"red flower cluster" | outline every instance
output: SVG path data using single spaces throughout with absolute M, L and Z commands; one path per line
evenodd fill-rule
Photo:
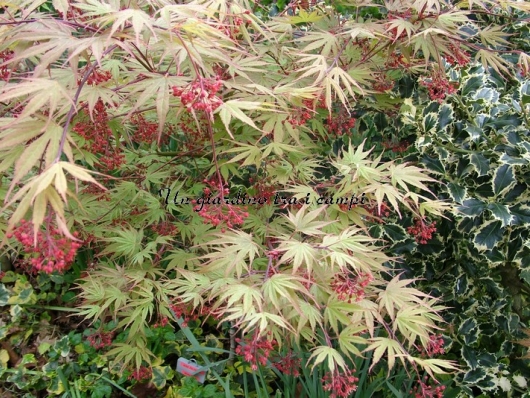
M 114 336 L 114 332 L 104 332 L 100 331 L 93 334 L 87 337 L 87 340 L 91 346 L 98 350 L 103 348 L 108 347 L 112 344 L 112 340 Z
M 351 135 L 351 129 L 355 126 L 356 120 L 355 118 L 351 117 L 347 110 L 342 106 L 338 112 L 334 114 L 329 114 L 327 120 L 327 129 L 330 134 L 335 134 L 338 136 L 347 135 Z
M 430 96 L 431 100 L 436 100 L 441 103 L 444 98 L 448 95 L 454 94 L 457 90 L 456 87 L 447 80 L 447 78 L 440 73 L 435 73 L 431 79 L 425 80 L 420 81 L 420 84 L 427 88 Z
M 427 354 L 431 357 L 435 355 L 443 354 L 445 353 L 444 346 L 445 342 L 441 335 L 430 335 L 430 340 L 427 347 Z
M 65 237 L 61 234 L 60 230 L 52 226 L 49 217 L 46 232 L 38 231 L 35 239 L 33 223 L 22 220 L 19 226 L 12 233 L 7 236 L 9 238 L 13 235 L 24 247 L 24 251 L 29 254 L 33 254 L 30 263 L 35 270 L 50 273 L 56 271 L 63 272 L 70 267 L 75 258 L 77 250 L 81 247 L 81 243 L 73 241 Z M 78 233 L 75 231 L 73 235 L 77 237 Z
M 152 378 L 152 369 L 144 366 L 142 366 L 138 369 L 134 369 L 128 378 L 130 380 L 134 379 L 139 382 L 144 382 Z
M 99 85 L 99 84 L 110 80 L 111 78 L 111 73 L 108 71 L 104 71 L 94 70 L 89 76 L 87 79 L 86 84 L 91 85 Z M 88 69 L 88 65 L 85 69 L 86 70 Z M 80 81 L 80 79 L 78 83 L 79 85 Z
M 410 143 L 405 140 L 395 143 L 389 141 L 385 142 L 383 142 L 383 146 L 387 149 L 390 149 L 392 152 L 397 153 L 401 153 L 407 151 L 410 145 Z
M 367 204 L 363 206 L 366 211 L 371 215 L 368 217 L 369 221 L 373 221 L 382 224 L 383 222 L 382 217 L 389 217 L 390 215 L 390 208 L 387 204 L 386 202 L 382 202 L 381 205 L 380 210 L 377 203 L 371 204 Z
M 337 397 L 345 398 L 349 397 L 352 392 L 356 391 L 357 387 L 356 383 L 360 380 L 357 377 L 353 376 L 353 371 L 348 369 L 344 373 L 336 372 L 327 372 L 322 380 L 323 386 L 324 391 L 332 391 L 330 398 L 339 398 Z
M 410 67 L 411 63 L 407 61 L 406 60 L 403 54 L 392 52 L 386 62 L 386 66 L 389 68 L 394 69 L 405 69 Z M 392 86 L 391 89 L 393 87 L 393 83 L 392 82 Z
M 146 121 L 142 114 L 136 114 L 131 117 L 131 121 L 135 124 L 137 129 L 132 138 L 133 141 L 139 143 L 145 143 L 150 144 L 156 141 L 158 137 L 158 124 L 154 122 L 150 122 Z
M 170 307 L 174 313 L 177 318 L 182 318 L 184 322 L 183 321 L 182 327 L 187 327 L 188 323 L 195 320 L 199 319 L 199 317 L 206 317 L 211 316 L 216 319 L 219 319 L 219 314 L 212 309 L 211 305 L 204 305 L 199 309 L 194 309 L 191 304 L 182 302 L 178 297 L 170 306 Z
M 249 183 L 254 184 L 253 187 L 257 193 L 253 197 L 261 198 L 265 198 L 265 202 L 268 204 L 271 204 L 271 199 L 275 196 L 276 188 L 272 185 L 270 185 L 270 177 L 264 178 L 259 178 L 255 179 L 251 177 L 249 179 Z
M 161 222 L 151 225 L 151 230 L 159 235 L 164 236 L 173 236 L 178 232 L 178 228 L 172 223 L 168 221 L 164 221 L 166 222 Z
M 445 55 L 446 60 L 450 65 L 454 66 L 457 64 L 464 67 L 468 65 L 470 61 L 470 54 L 459 47 L 461 46 L 456 46 L 450 43 L 449 48 L 451 52 Z
M 207 186 L 203 190 L 204 194 L 200 201 L 194 200 L 194 210 L 204 219 L 204 223 L 211 223 L 214 227 L 225 223 L 230 229 L 238 225 L 242 225 L 249 214 L 248 213 L 245 206 L 231 204 L 224 200 L 229 194 L 229 190 L 226 185 L 221 187 L 214 177 L 212 180 L 203 180 L 209 186 L 213 186 L 217 192 L 214 196 L 211 188 Z M 222 195 L 218 192 L 222 191 Z
M 394 87 L 394 81 L 387 80 L 383 75 L 379 75 L 376 79 L 372 87 L 375 91 L 383 93 L 387 91 L 392 90 Z
M 425 376 L 424 381 L 425 382 L 419 381 L 419 386 L 415 386 L 410 392 L 410 394 L 414 394 L 414 398 L 443 398 L 443 392 L 445 391 L 446 387 L 442 385 L 435 387 L 427 384 L 428 376 Z
M 110 146 L 109 142 L 112 136 L 112 132 L 108 125 L 108 116 L 105 103 L 100 98 L 95 105 L 91 119 L 85 114 L 87 121 L 78 121 L 72 129 L 78 134 L 87 140 L 91 141 L 90 145 L 87 145 L 87 149 L 92 153 L 101 155 L 99 161 L 104 170 L 109 171 L 119 168 L 124 162 L 124 156 L 118 149 L 114 149 Z
M 239 345 L 236 349 L 236 354 L 243 356 L 245 361 L 251 364 L 251 369 L 254 371 L 258 369 L 258 364 L 265 366 L 270 355 L 277 343 L 274 339 L 270 340 L 265 337 L 258 337 L 258 333 L 256 331 L 252 338 L 244 340 L 237 338 L 236 341 Z
M 314 105 L 312 99 L 307 99 L 302 102 L 303 103 L 302 107 L 299 107 L 292 117 L 286 120 L 294 127 L 302 126 L 307 123 L 307 121 L 311 119 L 312 115 L 309 109 L 314 110 Z
M 9 80 L 11 74 L 11 70 L 9 69 L 7 64 L 4 64 L 0 66 L 0 79 L 7 81 Z M 0 64 L 1 64 L 8 61 L 12 59 L 14 55 L 14 52 L 10 50 L 6 50 L 1 52 L 0 53 Z
M 420 244 L 425 244 L 431 239 L 434 232 L 436 232 L 436 222 L 427 223 L 422 219 L 417 219 L 414 226 L 411 226 L 406 229 L 408 233 L 415 237 L 416 242 Z
M 161 317 L 159 321 L 153 325 L 153 328 L 160 328 L 164 327 L 169 324 L 169 319 L 166 317 Z
M 365 295 L 365 288 L 370 282 L 374 280 L 373 276 L 370 274 L 361 272 L 352 279 L 349 275 L 343 272 L 335 275 L 331 283 L 331 287 L 337 294 L 339 300 L 347 300 L 350 304 L 353 297 L 356 301 L 361 301 Z
M 291 350 L 290 352 L 279 358 L 274 364 L 278 371 L 279 371 L 286 375 L 290 375 L 294 377 L 300 377 L 301 359 L 295 355 Z
M 181 103 L 185 106 L 188 111 L 195 110 L 205 111 L 206 113 L 210 114 L 222 104 L 222 100 L 216 95 L 224 84 L 218 75 L 215 80 L 211 79 L 207 79 L 200 77 L 185 88 L 181 88 L 174 86 L 172 87 L 174 96 L 180 97 Z

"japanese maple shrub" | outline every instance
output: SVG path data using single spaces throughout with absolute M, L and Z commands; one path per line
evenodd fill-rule
M 154 360 L 146 344 L 146 326 L 165 318 L 182 321 L 207 314 L 238 329 L 248 344 L 266 351 L 278 344 L 298 345 L 311 352 L 309 361 L 312 367 L 325 363 L 330 374 L 323 380 L 328 391 L 356 378 L 346 359 L 373 351 L 373 367 L 384 357 L 389 369 L 396 363 L 433 374 L 456 368 L 452 362 L 420 355 L 429 350 L 440 319 L 436 299 L 414 288 L 388 265 L 393 261 L 367 228 L 389 211 L 418 221 L 411 231 L 424 241 L 434 233 L 429 218 L 439 217 L 450 206 L 434 198 L 425 184 L 435 181 L 417 166 L 385 160 L 360 142 L 331 146 L 337 136 L 349 136 L 356 124 L 351 113 L 352 106 L 378 102 L 393 85 L 399 67 L 429 79 L 424 84 L 435 96 L 447 88 L 438 62 L 443 55 L 473 53 L 487 65 L 499 66 L 499 56 L 467 45 L 467 12 L 441 1 L 406 0 L 376 4 L 385 14 L 338 13 L 334 6 L 294 7 L 276 17 L 261 19 L 257 16 L 259 5 L 249 1 L 199 1 L 171 4 L 164 0 L 130 2 L 93 0 L 52 3 L 15 1 L 5 5 L 0 35 L 2 57 L 0 169 L 6 182 L 0 190 L 9 220 L 0 224 L 8 244 L 19 250 L 27 267 L 46 272 L 65 270 L 76 249 L 91 253 L 94 262 L 79 283 L 79 313 L 91 320 L 114 321 L 126 336 L 106 354 L 122 366 L 134 365 L 137 371 Z M 269 364 L 242 348 L 238 351 L 255 367 Z M 495 45 L 497 36 L 485 29 L 486 44 Z M 42 247 L 42 258 L 27 246 Z M 462 38 L 455 51 L 455 35 Z

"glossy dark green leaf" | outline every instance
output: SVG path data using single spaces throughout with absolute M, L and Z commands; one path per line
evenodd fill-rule
M 518 126 L 522 124 L 522 122 L 521 118 L 515 115 L 504 115 L 501 117 L 497 117 L 493 118 L 486 123 L 485 126 L 492 127 L 496 129 L 499 129 L 506 126 Z
M 491 212 L 491 213 L 495 219 L 501 221 L 503 227 L 504 227 L 512 223 L 515 217 L 510 213 L 508 206 L 503 204 L 497 203 L 490 203 L 487 207 Z
M 0 283 L 0 308 L 1 306 L 5 306 L 9 303 L 8 302 L 10 295 L 9 291 L 8 291 L 3 283 Z
M 488 159 L 481 153 L 476 152 L 470 155 L 470 163 L 474 166 L 478 176 L 482 176 L 487 175 L 490 170 L 490 164 Z
M 451 106 L 447 104 L 443 104 L 440 108 L 438 114 L 438 130 L 441 131 L 445 131 L 445 130 L 453 121 L 453 110 Z
M 409 237 L 409 236 L 403 227 L 399 225 L 395 224 L 386 224 L 383 226 L 383 230 L 386 236 L 393 242 L 400 242 L 404 240 Z
M 464 129 L 469 135 L 472 140 L 476 140 L 482 136 L 483 136 L 483 132 L 482 128 L 473 125 L 469 125 Z
M 481 88 L 484 80 L 483 75 L 476 75 L 471 77 L 464 83 L 464 84 L 461 90 L 462 96 L 465 97 L 469 96 L 474 92 Z
M 479 250 L 493 249 L 498 242 L 502 239 L 503 234 L 503 230 L 502 225 L 500 221 L 494 221 L 483 225 L 479 229 L 475 235 L 474 240 L 475 247 Z
M 500 157 L 500 161 L 509 165 L 525 165 L 529 163 L 526 159 L 518 157 L 513 157 L 505 153 Z
M 511 214 L 515 217 L 514 222 L 514 224 L 519 224 L 530 223 L 530 208 L 528 205 L 518 204 L 517 205 L 511 206 L 510 209 Z
M 456 183 L 451 182 L 447 184 L 448 190 L 451 197 L 454 201 L 458 203 L 462 203 L 466 194 L 466 189 L 465 187 L 461 185 L 457 185 Z
M 515 185 L 516 182 L 513 171 L 513 167 L 507 164 L 504 164 L 495 170 L 493 181 L 493 192 L 497 195 L 501 194 L 505 190 L 511 186 Z
M 506 260 L 504 255 L 497 247 L 492 250 L 484 252 L 484 254 L 488 259 L 491 263 L 501 263 L 505 261 Z
M 445 169 L 444 165 L 439 161 L 441 160 L 425 155 L 424 155 L 421 160 L 421 161 L 428 169 L 432 171 L 440 174 L 444 174 L 445 173 Z
M 425 132 L 429 132 L 435 128 L 437 121 L 437 115 L 434 113 L 428 113 L 423 119 L 423 128 Z
M 456 280 L 454 284 L 453 291 L 455 296 L 458 297 L 467 294 L 470 285 L 469 280 L 466 274 L 461 274 Z
M 457 207 L 458 211 L 463 214 L 467 216 L 478 216 L 483 212 L 486 207 L 485 203 L 477 199 L 468 199 L 463 202 L 461 206 Z

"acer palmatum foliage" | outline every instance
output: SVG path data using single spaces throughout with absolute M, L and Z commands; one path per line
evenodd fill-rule
M 155 309 L 158 317 L 193 319 L 207 308 L 242 331 L 280 342 L 294 339 L 316 354 L 310 358 L 314 364 L 342 365 L 341 358 L 359 354 L 359 347 L 379 352 L 376 362 L 384 360 L 390 367 L 415 353 L 405 347 L 428 344 L 428 337 L 442 320 L 432 298 L 410 286 L 414 281 L 387 274 L 389 259 L 378 239 L 403 233 L 404 228 L 383 229 L 387 218 L 414 220 L 441 216 L 450 206 L 429 196 L 426 184 L 435 182 L 417 165 L 393 162 L 363 144 L 364 134 L 378 132 L 375 123 L 359 123 L 357 114 L 372 108 L 395 114 L 401 79 L 419 79 L 432 99 L 440 100 L 457 91 L 447 77 L 442 60 L 463 65 L 472 57 L 506 75 L 512 62 L 494 49 L 505 44 L 502 33 L 467 17 L 480 3 L 461 9 L 446 2 L 409 0 L 363 3 L 353 12 L 340 13 L 337 4 L 326 7 L 306 1 L 275 17 L 259 18 L 261 4 L 247 0 L 168 3 L 164 1 L 87 1 L 55 2 L 47 9 L 35 7 L 32 2 L 17 0 L 4 5 L 0 43 L 0 105 L 4 114 L 0 121 L 0 170 L 10 186 L 0 192 L 8 219 L 0 228 L 12 233 L 22 220 L 38 230 L 48 210 L 58 214 L 60 232 L 68 237 L 69 225 L 91 240 L 85 250 L 98 255 L 98 265 L 80 285 L 80 313 L 93 320 L 111 315 L 131 330 L 125 343 L 108 352 L 120 362 L 136 361 L 136 371 L 151 359 L 143 334 Z M 199 209 L 181 202 L 165 205 L 158 192 L 167 187 L 192 200 L 204 194 L 203 180 L 212 182 L 212 199 L 228 197 L 238 192 L 263 195 L 265 203 L 242 208 L 230 203 L 208 204 Z M 49 233 L 57 247 L 34 265 L 44 271 L 65 270 L 79 247 Z M 321 197 L 353 197 L 365 197 L 363 206 L 318 202 Z M 448 360 L 434 366 L 425 361 L 419 363 L 428 371 L 455 368 Z M 330 386 L 352 377 L 343 367 L 343 376 L 330 376 Z M 502 8 L 524 9 L 525 3 L 503 1 Z M 294 201 L 275 205 L 272 191 Z M 528 56 L 517 52 L 521 68 L 528 71 Z M 423 242 L 430 236 L 425 230 L 410 231 Z M 99 189 L 79 189 L 90 183 Z M 24 245 L 30 234 L 18 236 Z M 144 369 L 133 377 L 148 377 Z M 367 19 L 375 7 L 382 10 Z M 107 191 L 96 184 L 104 181 Z

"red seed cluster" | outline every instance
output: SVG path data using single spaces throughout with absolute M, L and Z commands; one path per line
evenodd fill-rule
M 163 222 L 161 222 L 151 225 L 150 229 L 159 235 L 164 236 L 173 236 L 178 232 L 178 228 L 171 222 L 167 221 Z
M 392 52 L 389 57 L 386 63 L 387 68 L 396 69 L 406 69 L 410 67 L 411 63 L 406 60 L 403 54 Z M 393 87 L 393 83 L 392 82 L 392 86 L 391 89 Z
M 355 118 L 351 117 L 346 108 L 342 106 L 339 111 L 333 114 L 329 114 L 327 120 L 327 129 L 330 134 L 334 134 L 338 136 L 351 135 L 351 129 L 355 126 L 356 120 Z
M 427 244 L 428 241 L 432 239 L 433 233 L 436 232 L 436 222 L 428 223 L 421 219 L 416 219 L 414 226 L 407 227 L 407 232 L 411 235 L 415 237 L 416 242 L 419 244 Z
M 183 321 L 182 327 L 187 327 L 189 322 L 199 319 L 201 317 L 206 317 L 210 316 L 216 319 L 220 319 L 220 313 L 212 309 L 212 304 L 208 303 L 199 308 L 195 308 L 189 303 L 182 302 L 179 298 L 176 298 L 170 306 L 176 317 L 177 318 L 182 318 L 184 322 Z
M 440 355 L 445 353 L 444 345 L 445 345 L 444 339 L 443 339 L 441 335 L 430 335 L 430 340 L 427 347 L 427 354 L 431 357 L 435 355 Z
M 396 143 L 389 141 L 383 142 L 383 147 L 384 145 L 385 149 L 390 149 L 392 152 L 397 153 L 402 153 L 408 150 L 410 144 L 408 141 L 404 140 Z
M 271 199 L 275 196 L 276 192 L 276 187 L 273 185 L 271 185 L 271 177 L 262 178 L 258 177 L 254 178 L 249 178 L 249 183 L 253 184 L 253 187 L 256 193 L 254 196 L 258 198 L 265 198 L 265 203 L 270 204 L 272 203 Z
M 174 96 L 179 97 L 181 102 L 190 113 L 193 110 L 203 111 L 210 114 L 222 104 L 222 100 L 217 95 L 224 84 L 218 75 L 215 79 L 208 79 L 200 77 L 186 87 L 182 88 L 174 86 L 172 88 Z
M 342 272 L 334 276 L 330 287 L 336 292 L 339 299 L 351 303 L 353 298 L 356 301 L 361 301 L 365 296 L 365 289 L 368 284 L 374 280 L 373 276 L 370 274 L 361 272 L 356 276 L 352 278 L 349 274 Z
M 14 54 L 14 52 L 10 50 L 7 50 L 0 52 L 0 65 L 0 75 L 0 79 L 7 81 L 9 80 L 11 75 L 11 71 L 8 66 L 10 65 L 4 64 L 3 63 L 7 62 L 13 58 Z
M 158 123 L 146 121 L 142 114 L 137 114 L 132 116 L 131 120 L 136 126 L 136 131 L 133 136 L 132 140 L 137 143 L 145 143 L 150 144 L 156 141 L 158 137 Z
M 226 185 L 221 187 L 214 177 L 212 180 L 203 180 L 208 186 L 203 189 L 204 194 L 202 198 L 202 204 L 195 200 L 192 202 L 195 204 L 194 209 L 203 219 L 205 223 L 209 223 L 214 226 L 225 225 L 230 228 L 243 224 L 245 220 L 250 214 L 246 211 L 248 207 L 227 203 L 227 198 L 229 194 L 229 190 Z M 213 193 L 212 188 L 217 191 Z
M 389 217 L 391 213 L 390 214 L 391 209 L 386 202 L 382 202 L 380 208 L 377 203 L 369 204 L 364 205 L 363 207 L 370 215 L 368 217 L 368 221 L 376 222 L 380 224 L 384 222 L 382 218 L 385 217 Z
M 442 385 L 435 387 L 431 385 L 427 384 L 429 379 L 428 376 L 424 376 L 424 381 L 419 380 L 419 385 L 414 387 L 409 393 L 415 397 L 413 398 L 443 398 L 446 387 Z
M 209 223 L 216 227 L 221 224 L 225 224 L 229 228 L 242 225 L 249 214 L 246 210 L 246 207 L 241 207 L 237 205 L 228 204 L 214 205 L 205 205 L 202 210 L 198 211 L 199 216 L 203 217 L 204 223 Z
M 306 124 L 308 120 L 310 120 L 312 116 L 310 110 L 314 110 L 313 100 L 309 99 L 305 99 L 307 100 L 303 100 L 303 105 L 295 110 L 292 115 L 287 121 L 294 127 L 302 126 Z
M 457 90 L 456 87 L 447 80 L 447 78 L 440 73 L 436 73 L 429 79 L 420 80 L 420 84 L 428 89 L 430 99 L 435 100 L 441 103 L 444 98 L 448 95 L 454 94 Z
M 114 336 L 114 332 L 107 332 L 99 331 L 87 337 L 87 340 L 91 346 L 98 350 L 103 348 L 108 347 L 112 344 L 112 340 Z
M 94 70 L 88 77 L 86 83 L 86 84 L 94 86 L 109 81 L 112 77 L 110 72 L 108 71 Z M 88 65 L 85 69 L 85 72 L 88 68 Z M 81 80 L 80 81 L 79 79 L 78 84 L 80 84 Z
M 274 339 L 270 340 L 263 336 L 259 338 L 257 331 L 252 338 L 244 339 L 236 338 L 236 342 L 239 344 L 236 350 L 236 354 L 243 356 L 244 360 L 250 364 L 253 371 L 257 371 L 259 363 L 260 365 L 265 366 L 271 353 L 277 345 L 277 343 Z
M 164 327 L 169 324 L 169 319 L 166 317 L 161 317 L 158 322 L 153 325 L 153 328 L 160 328 Z
M 376 77 L 372 87 L 375 91 L 382 93 L 386 92 L 393 89 L 395 84 L 395 82 L 387 79 L 385 75 L 381 74 Z
M 152 369 L 145 366 L 142 366 L 138 369 L 134 369 L 131 373 L 128 378 L 130 380 L 135 380 L 138 382 L 145 382 L 151 379 L 152 375 Z
M 32 256 L 30 263 L 34 270 L 49 273 L 56 271 L 63 272 L 69 268 L 74 261 L 77 251 L 81 247 L 81 243 L 73 241 L 65 237 L 61 234 L 60 230 L 52 226 L 50 221 L 47 224 L 47 230 L 43 232 L 39 230 L 35 239 L 33 223 L 22 220 L 19 226 L 14 230 L 12 235 L 24 246 L 24 251 Z M 77 237 L 78 233 L 75 231 L 73 235 Z M 7 238 L 11 237 L 10 233 Z
M 330 398 L 346 398 L 358 389 L 356 384 L 359 380 L 357 377 L 353 376 L 353 371 L 347 369 L 344 373 L 336 372 L 327 372 L 325 376 L 322 379 L 323 389 L 326 391 L 331 391 Z
M 274 365 L 276 369 L 286 375 L 290 375 L 294 377 L 299 377 L 300 375 L 301 363 L 301 359 L 295 355 L 291 350 L 289 352 L 277 359 Z
M 461 49 L 459 45 L 450 44 L 449 47 L 450 52 L 445 55 L 446 60 L 449 64 L 453 66 L 457 65 L 463 67 L 467 66 L 470 61 L 470 54 L 464 50 Z
M 119 168 L 125 161 L 124 155 L 117 149 L 112 148 L 110 141 L 112 137 L 112 132 L 108 125 L 108 116 L 105 103 L 100 98 L 94 107 L 92 118 L 85 114 L 86 120 L 77 122 L 73 128 L 75 132 L 90 142 L 86 147 L 91 153 L 100 155 L 99 161 L 100 165 L 104 171 L 111 171 Z

